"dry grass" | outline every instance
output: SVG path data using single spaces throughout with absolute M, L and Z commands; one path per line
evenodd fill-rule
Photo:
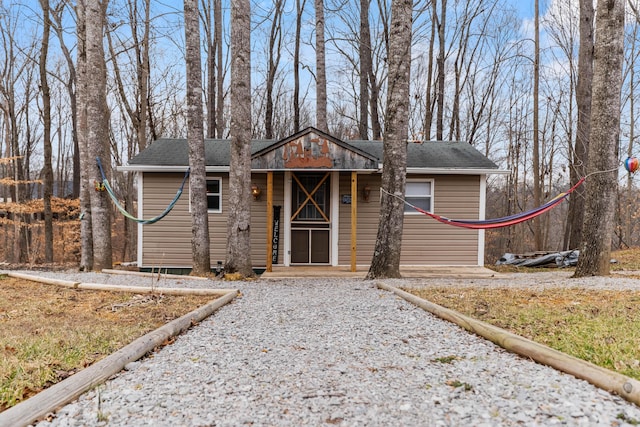
M 576 357 L 640 380 L 640 328 L 640 291 L 585 290 L 574 288 L 543 290 L 532 290 L 508 288 L 456 288 L 428 287 L 420 289 L 405 289 L 410 292 L 432 302 L 494 325 Z
M 146 333 L 203 305 L 215 297 L 207 296 L 170 296 L 158 294 L 144 295 L 99 291 L 76 290 L 5 277 L 0 280 L 0 382 L 0 412 L 110 354 Z

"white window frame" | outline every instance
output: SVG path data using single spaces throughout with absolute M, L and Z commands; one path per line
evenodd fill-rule
M 220 189 L 219 193 L 212 193 L 206 192 L 207 199 L 209 195 L 218 195 L 220 200 L 219 205 L 219 209 L 207 209 L 207 212 L 211 214 L 212 213 L 217 214 L 222 213 L 223 202 L 222 191 L 222 187 L 223 181 L 222 177 L 218 176 L 207 176 L 206 181 L 219 181 L 219 189 Z M 191 195 L 192 193 L 190 188 L 189 195 L 189 212 L 191 212 Z M 207 207 L 208 205 L 208 198 L 207 200 Z
M 411 203 L 411 198 L 429 199 L 429 203 L 430 207 L 426 211 L 434 213 L 434 179 L 419 179 L 407 179 L 407 190 L 410 184 L 429 184 L 430 193 L 408 195 L 405 189 L 405 200 Z M 405 204 L 405 208 L 404 215 L 417 215 L 421 213 L 411 207 Z

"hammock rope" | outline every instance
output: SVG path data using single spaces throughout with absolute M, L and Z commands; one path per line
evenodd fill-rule
M 572 187 L 568 191 L 561 193 L 546 203 L 538 207 L 528 211 L 504 217 L 485 220 L 455 220 L 426 211 L 414 205 L 400 197 L 381 188 L 383 192 L 397 198 L 412 208 L 421 213 L 427 215 L 436 220 L 442 223 L 454 226 L 471 229 L 490 229 L 504 227 L 513 225 L 530 220 L 552 209 L 563 201 L 578 187 L 586 180 L 586 176 L 582 178 Z
M 186 182 L 189 175 L 189 169 L 186 170 L 185 175 L 180 186 L 177 191 L 175 196 L 163 212 L 156 216 L 148 219 L 138 218 L 127 212 L 123 206 L 120 203 L 115 193 L 109 183 L 104 172 L 100 158 L 96 157 L 97 164 L 99 168 L 102 178 L 102 184 L 106 192 L 108 193 L 114 204 L 123 216 L 139 224 L 152 224 L 164 218 L 174 207 L 182 194 Z

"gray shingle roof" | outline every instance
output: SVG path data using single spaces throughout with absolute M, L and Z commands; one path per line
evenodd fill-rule
M 498 169 L 497 165 L 468 143 L 462 142 L 454 142 L 428 141 L 427 142 L 419 143 L 409 142 L 407 146 L 407 168 L 444 168 L 467 169 L 471 168 L 476 169 Z M 382 163 L 383 157 L 383 143 L 380 141 L 349 141 L 348 143 L 379 158 Z
M 179 166 L 188 166 L 188 148 L 186 139 L 163 138 L 155 141 L 144 150 L 129 161 L 129 165 Z M 230 160 L 230 147 L 229 140 L 214 139 L 205 139 L 205 162 L 207 166 L 229 166 Z M 252 141 L 252 154 L 274 143 L 276 141 L 268 140 Z
M 462 142 L 430 142 L 418 143 L 408 142 L 407 168 L 447 169 L 471 169 L 498 170 L 498 166 L 469 144 Z M 177 139 L 163 138 L 155 141 L 139 154 L 130 160 L 129 165 L 162 166 L 188 166 L 188 151 L 186 139 Z M 229 140 L 211 139 L 205 139 L 205 158 L 207 166 L 229 166 L 230 159 Z M 346 141 L 345 146 L 351 146 L 368 154 L 378 159 L 381 165 L 383 160 L 383 143 L 379 141 L 360 141 Z M 252 154 L 267 149 L 272 145 L 277 145 L 279 141 L 267 140 L 253 140 L 251 146 Z

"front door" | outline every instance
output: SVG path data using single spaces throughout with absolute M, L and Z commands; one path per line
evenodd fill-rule
M 330 173 L 292 173 L 291 256 L 291 264 L 330 264 L 330 231 L 331 227 L 330 216 Z

